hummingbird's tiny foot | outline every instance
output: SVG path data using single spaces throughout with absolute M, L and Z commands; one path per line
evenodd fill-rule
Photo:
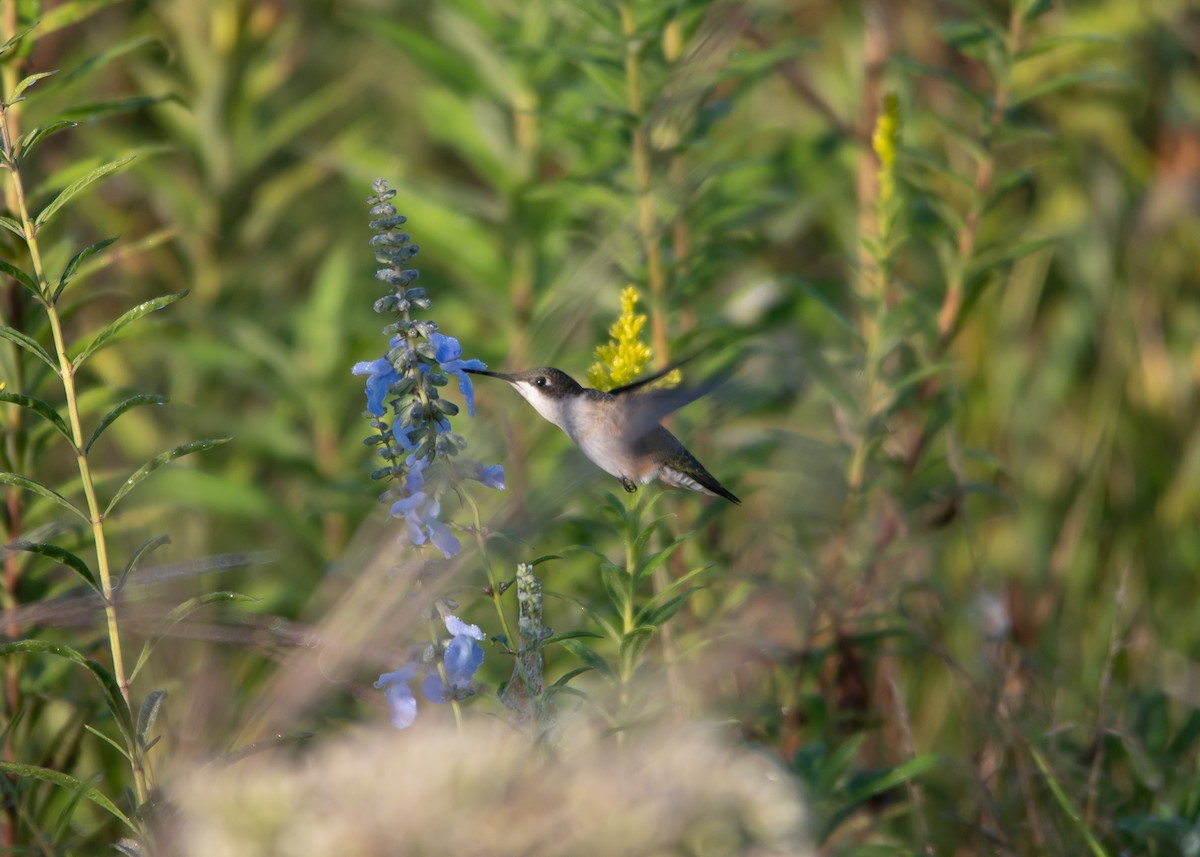
M 626 477 L 621 477 L 621 483 L 625 491 L 629 493 L 636 493 L 637 487 L 633 481 Z

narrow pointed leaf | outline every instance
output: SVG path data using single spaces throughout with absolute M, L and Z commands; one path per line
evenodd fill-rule
M 26 237 L 22 225 L 13 218 L 5 215 L 0 215 L 0 225 L 7 229 L 23 241 Z
M 16 280 L 36 296 L 40 297 L 41 293 L 34 278 L 26 272 L 4 259 L 0 259 L 0 271 L 6 274 Z
M 15 104 L 22 96 L 24 92 L 40 80 L 51 76 L 57 73 L 57 69 L 44 72 L 36 73 L 26 77 L 17 84 L 10 98 L 9 104 Z
M 212 761 L 212 766 L 223 767 L 238 762 L 250 756 L 263 752 L 294 745 L 312 738 L 315 733 L 307 732 L 295 732 L 276 736 L 272 738 L 246 745 L 230 752 Z
M 147 739 L 148 733 L 152 730 L 162 703 L 168 692 L 161 690 L 156 690 L 148 694 L 141 707 L 139 713 L 136 732 L 139 745 L 143 750 L 148 749 Z
M 35 220 L 34 228 L 40 228 L 45 224 L 66 204 L 93 184 L 128 165 L 135 159 L 131 156 L 101 166 L 91 171 L 71 184 L 58 194 L 56 198 L 40 212 Z
M 73 360 L 73 367 L 77 369 L 91 354 L 105 345 L 123 329 L 131 323 L 148 314 L 163 308 L 185 297 L 189 293 L 185 291 L 172 295 L 168 295 L 153 299 L 137 306 L 125 313 L 96 335 Z
M 22 39 L 32 31 L 39 24 L 35 24 L 20 31 L 11 37 L 0 46 L 0 58 L 8 52 L 14 47 L 18 45 Z
M 45 10 L 38 26 L 38 35 L 43 38 L 47 35 L 56 31 L 76 24 L 100 12 L 110 6 L 116 5 L 119 0 L 66 0 L 66 2 L 58 3 Z
M 161 535 L 150 539 L 141 545 L 134 553 L 127 564 L 115 588 L 118 592 L 122 589 L 128 576 L 135 570 L 145 556 L 160 546 L 171 543 L 170 537 L 166 535 Z
M 85 521 L 89 521 L 88 516 L 65 497 L 47 486 L 35 480 L 10 472 L 0 472 L 0 484 L 10 484 L 52 500 L 64 508 L 72 512 Z
M 59 297 L 71 280 L 75 277 L 81 264 L 89 258 L 102 250 L 117 240 L 117 236 L 103 239 L 77 252 L 66 265 L 51 299 L 51 303 L 57 303 Z
M 622 666 L 622 674 L 627 678 L 633 675 L 644 651 L 654 636 L 657 629 L 650 626 L 641 626 L 633 628 L 621 641 L 620 648 L 620 659 Z
M 0 645 L 0 657 L 16 654 L 39 655 L 50 655 L 64 659 L 84 667 L 90 671 L 100 684 L 103 690 L 107 704 L 127 742 L 132 745 L 134 734 L 132 718 L 117 681 L 109 670 L 98 662 L 87 658 L 71 647 L 42 640 L 22 640 Z
M 71 432 L 64 419 L 49 403 L 37 398 L 7 391 L 0 391 L 0 401 L 12 403 L 33 411 L 41 416 L 51 423 L 68 441 L 72 440 Z
M 88 724 L 84 724 L 84 729 L 99 740 L 107 744 L 111 747 L 128 762 L 132 762 L 130 755 L 128 750 L 112 738 L 96 729 Z
M 146 46 L 163 44 L 160 40 L 150 36 L 142 35 L 117 43 L 98 54 L 87 59 L 79 66 L 65 75 L 64 80 L 68 82 L 82 78 L 108 64 L 113 60 Z
M 25 134 L 20 140 L 17 151 L 19 159 L 24 159 L 43 140 L 59 131 L 75 127 L 77 123 L 65 120 L 57 120 L 37 127 Z
M 134 668 L 130 674 L 130 683 L 134 680 L 149 658 L 157 644 L 178 624 L 198 609 L 214 603 L 234 601 L 241 602 L 256 602 L 261 599 L 228 590 L 210 593 L 187 600 L 172 610 L 164 620 L 161 630 L 146 640 Z
M 0 325 L 0 338 L 9 340 L 37 357 L 47 364 L 55 373 L 59 374 L 58 366 L 54 360 L 36 341 L 19 331 L 5 325 Z
M 9 542 L 8 549 L 33 553 L 44 556 L 70 568 L 78 574 L 94 589 L 99 592 L 100 588 L 93 573 L 84 560 L 72 552 L 53 544 L 25 541 Z
M 76 778 L 58 771 L 34 765 L 15 762 L 0 762 L 0 772 L 11 776 L 28 778 L 51 783 L 60 787 L 71 790 L 80 790 L 85 798 L 108 812 L 132 830 L 137 830 L 132 821 L 101 792 L 93 786 L 86 785 Z
M 170 400 L 166 397 L 155 394 L 139 394 L 124 400 L 107 413 L 96 426 L 85 446 L 85 451 L 89 451 L 105 430 L 119 417 L 131 408 L 148 404 L 163 405 Z
M 1016 109 L 1027 103 L 1047 95 L 1063 90 L 1092 85 L 1101 85 L 1117 87 L 1131 87 L 1135 81 L 1129 74 L 1101 70 L 1066 73 L 1050 79 L 1041 81 L 1027 90 L 1016 94 L 1013 98 L 1011 108 Z
M 171 93 L 155 96 L 139 96 L 81 104 L 63 111 L 61 115 L 65 119 L 81 122 L 90 122 L 102 117 L 106 117 L 135 111 L 159 104 L 172 101 L 182 103 L 178 95 Z M 162 147 L 163 152 L 170 147 Z
M 105 515 L 109 514 L 124 496 L 151 473 L 178 458 L 194 453 L 208 450 L 227 442 L 233 438 L 223 438 L 202 440 L 184 444 L 153 458 L 127 479 L 110 502 L 105 511 Z

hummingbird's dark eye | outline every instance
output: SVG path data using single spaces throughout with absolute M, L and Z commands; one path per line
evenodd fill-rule
M 547 384 L 547 378 L 543 376 L 539 376 L 535 381 L 536 386 L 541 387 L 545 387 Z

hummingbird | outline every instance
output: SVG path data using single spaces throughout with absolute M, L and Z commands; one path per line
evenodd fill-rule
M 584 387 L 560 369 L 545 366 L 511 374 L 466 368 L 472 374 L 497 378 L 508 382 L 541 416 L 561 429 L 596 466 L 619 479 L 625 491 L 632 493 L 656 478 L 668 485 L 687 488 L 740 504 L 739 498 L 722 486 L 670 431 L 660 424 L 664 417 L 713 389 L 720 381 L 712 381 L 701 386 L 648 390 L 648 386 L 676 368 L 676 363 L 648 377 L 606 392 Z

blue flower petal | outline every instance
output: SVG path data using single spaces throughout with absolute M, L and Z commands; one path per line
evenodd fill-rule
M 465 636 L 477 640 L 483 640 L 485 636 L 481 629 L 477 625 L 467 624 L 454 615 L 450 614 L 445 617 L 443 621 L 448 631 L 452 637 Z
M 435 348 L 435 359 L 441 364 L 458 359 L 462 353 L 461 345 L 456 338 L 437 333 L 433 333 L 430 338 Z
M 453 638 L 446 648 L 444 661 L 447 677 L 453 688 L 468 687 L 474 674 L 482 664 L 484 659 L 484 651 L 475 640 L 464 634 Z
M 501 464 L 487 466 L 480 465 L 478 474 L 474 478 L 478 480 L 482 485 L 498 490 L 506 490 L 504 469 Z
M 449 559 L 456 555 L 461 549 L 461 544 L 445 524 L 435 518 L 427 518 L 426 523 L 428 527 L 430 541 L 444 554 L 445 558 Z
M 392 384 L 399 380 L 399 376 L 389 361 L 385 358 L 380 358 L 374 361 L 356 363 L 352 368 L 352 375 L 369 375 L 366 384 L 367 409 L 373 415 L 378 417 L 384 415 L 384 401 Z
M 417 712 L 417 703 L 408 683 L 415 675 L 415 667 L 409 664 L 396 671 L 382 674 L 373 686 L 384 691 L 391 715 L 392 725 L 399 729 L 409 728 L 415 720 Z
M 422 691 L 429 701 L 439 704 L 443 704 L 449 701 L 450 697 L 450 692 L 442 681 L 440 675 L 435 671 L 428 675 L 422 684 Z

